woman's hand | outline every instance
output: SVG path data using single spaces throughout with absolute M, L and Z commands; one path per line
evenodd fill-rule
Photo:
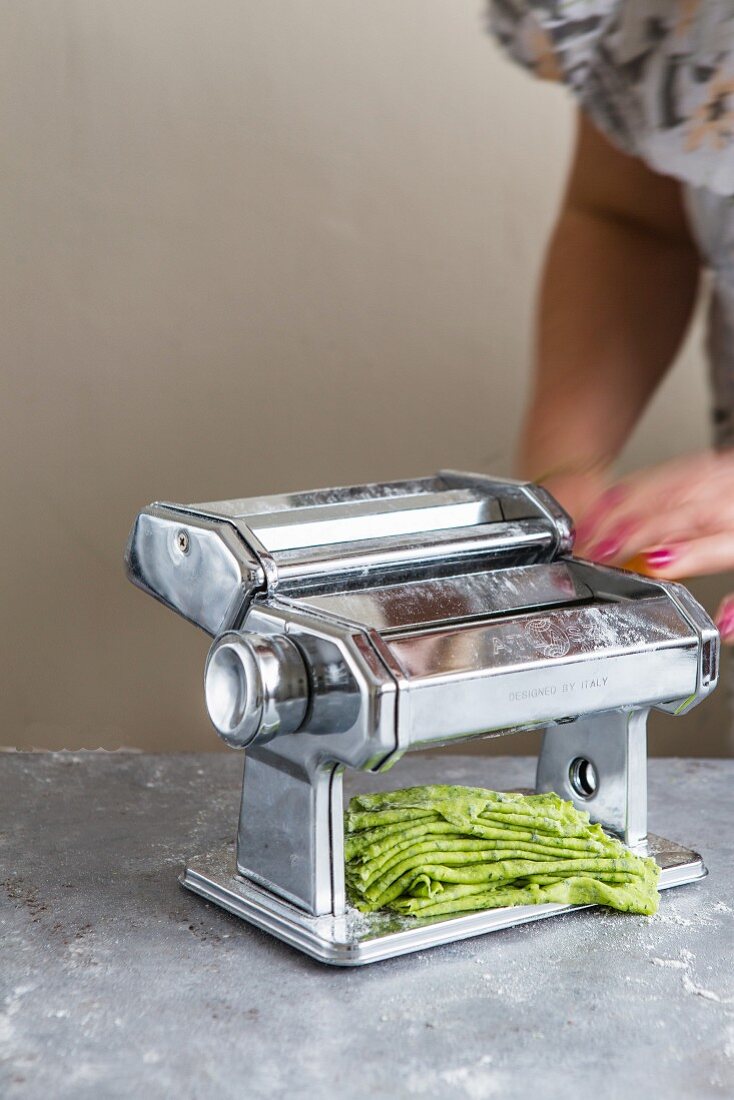
M 583 514 L 578 524 L 575 553 L 602 563 L 620 565 L 656 578 L 676 580 L 734 569 L 734 452 L 707 451 L 682 457 L 637 473 L 614 484 Z M 715 618 L 724 642 L 734 643 L 734 597 L 733 593 L 722 601 Z

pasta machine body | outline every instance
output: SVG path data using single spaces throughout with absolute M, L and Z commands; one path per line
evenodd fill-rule
M 682 715 L 709 694 L 717 682 L 719 639 L 713 623 L 684 587 L 574 559 L 571 519 L 541 487 L 449 471 L 431 478 L 190 505 L 154 503 L 137 516 L 125 554 L 132 582 L 214 637 L 205 668 L 205 698 L 212 723 L 228 745 L 247 750 L 235 852 L 208 853 L 186 868 L 183 884 L 324 961 L 345 965 L 367 962 L 560 911 L 563 905 L 523 907 L 428 921 L 358 916 L 346 903 L 344 880 L 342 777 L 345 768 L 381 773 L 408 751 L 542 728 L 536 790 L 558 792 L 638 851 L 651 851 L 662 865 L 661 888 L 706 874 L 698 854 L 647 834 L 646 719 L 651 708 Z M 491 771 L 491 759 L 477 760 L 478 771 Z

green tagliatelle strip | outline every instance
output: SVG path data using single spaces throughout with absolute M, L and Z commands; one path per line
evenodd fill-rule
M 657 910 L 659 869 L 654 860 L 635 855 L 617 840 L 606 835 L 598 824 L 590 825 L 589 816 L 553 793 L 527 796 L 459 786 L 435 785 L 353 797 L 345 817 L 346 878 L 352 902 L 364 913 L 387 907 L 406 915 L 432 917 L 513 905 L 558 904 L 601 904 L 623 911 L 653 915 Z

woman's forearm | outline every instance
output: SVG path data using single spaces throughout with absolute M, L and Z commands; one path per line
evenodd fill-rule
M 634 227 L 593 214 L 570 209 L 563 213 L 550 244 L 540 292 L 534 385 L 522 439 L 521 462 L 524 473 L 539 473 L 567 464 L 584 467 L 600 464 L 617 454 L 657 385 L 672 362 L 688 324 L 696 292 L 698 273 L 697 261 L 689 248 Z
M 576 158 L 564 204 L 548 248 L 539 294 L 533 386 L 519 446 L 518 463 L 520 476 L 564 484 L 582 482 L 590 487 L 620 450 L 660 380 L 672 362 L 689 323 L 697 291 L 700 264 L 684 223 L 677 184 L 656 175 L 614 150 L 582 121 Z M 626 177 L 615 191 L 609 191 L 606 159 L 622 160 Z

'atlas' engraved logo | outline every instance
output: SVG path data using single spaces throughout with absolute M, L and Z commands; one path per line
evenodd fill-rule
M 571 641 L 565 630 L 549 618 L 529 622 L 528 628 L 533 640 L 542 656 L 549 658 L 559 658 L 564 656 L 569 652 Z

